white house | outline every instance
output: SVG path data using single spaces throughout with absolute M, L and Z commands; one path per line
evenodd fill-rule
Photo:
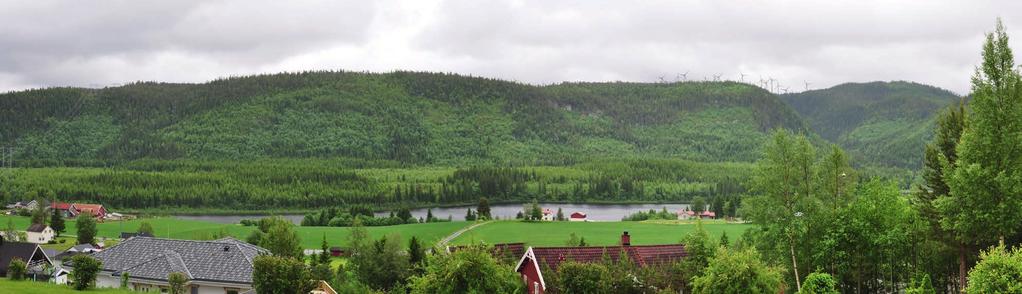
M 32 224 L 26 231 L 27 238 L 27 242 L 38 244 L 45 244 L 51 241 L 55 237 L 55 233 L 52 228 L 44 224 Z
M 555 216 L 553 211 L 549 209 L 543 209 L 542 214 L 543 212 L 542 220 L 545 221 L 551 221 L 555 220 Z
M 91 255 L 102 262 L 102 269 L 97 276 L 96 286 L 102 288 L 116 288 L 120 286 L 123 273 L 128 273 L 128 287 L 137 291 L 153 291 L 162 292 L 168 289 L 169 285 L 167 279 L 170 274 L 176 272 L 183 273 L 189 281 L 186 285 L 188 293 L 240 294 L 252 289 L 253 260 L 257 255 L 269 254 L 268 250 L 230 238 L 211 241 L 178 240 L 146 237 L 133 237 L 102 251 Z

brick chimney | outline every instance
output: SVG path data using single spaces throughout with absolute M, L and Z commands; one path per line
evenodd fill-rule
M 626 231 L 625 230 L 621 236 L 621 245 L 624 246 L 630 246 L 630 236 L 628 232 Z

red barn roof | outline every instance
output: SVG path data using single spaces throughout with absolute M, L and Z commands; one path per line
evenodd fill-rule
M 573 218 L 586 218 L 587 216 L 585 213 L 581 212 L 573 212 L 570 217 Z
M 51 208 L 59 210 L 68 210 L 71 206 L 71 204 L 62 202 L 55 202 L 51 203 Z
M 545 291 L 546 286 L 542 276 L 541 269 L 545 267 L 551 270 L 556 271 L 560 264 L 567 260 L 583 263 L 592 263 L 601 262 L 605 254 L 614 261 L 619 260 L 624 253 L 633 264 L 640 267 L 669 264 L 680 260 L 687 256 L 684 245 L 678 244 L 629 246 L 626 240 L 627 232 L 621 238 L 626 245 L 614 246 L 576 247 L 530 247 L 516 266 L 516 270 L 526 276 L 526 282 L 532 281 L 541 284 Z
M 106 212 L 105 208 L 101 205 L 97 204 L 87 204 L 75 203 L 74 206 L 79 212 L 86 212 L 90 213 L 93 217 L 101 217 L 105 216 Z

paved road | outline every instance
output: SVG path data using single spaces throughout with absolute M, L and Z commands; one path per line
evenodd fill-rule
M 461 229 L 444 238 L 437 243 L 439 248 L 445 248 L 449 242 L 458 237 L 462 234 L 479 226 L 485 225 L 490 221 L 484 221 L 486 222 L 481 222 L 473 224 L 467 227 Z

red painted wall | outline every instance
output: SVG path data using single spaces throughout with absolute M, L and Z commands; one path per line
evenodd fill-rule
M 541 285 L 540 278 L 540 274 L 537 270 L 535 262 L 531 259 L 527 259 L 522 265 L 522 267 L 519 272 L 520 272 L 526 285 L 527 293 L 532 294 L 543 294 L 544 292 Z

